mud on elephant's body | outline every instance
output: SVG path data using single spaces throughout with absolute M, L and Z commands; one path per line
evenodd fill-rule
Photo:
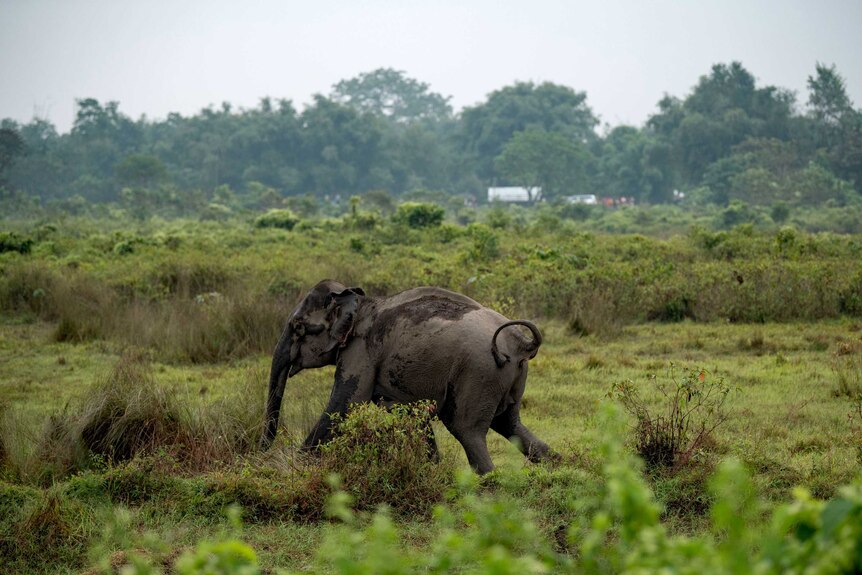
M 313 448 L 330 437 L 332 424 L 330 413 L 345 413 L 350 404 L 375 400 L 385 403 L 403 403 L 429 399 L 437 403 L 439 418 L 464 448 L 471 466 L 482 474 L 494 468 L 485 442 L 489 428 L 516 442 L 526 456 L 535 461 L 550 454 L 548 446 L 529 431 L 521 422 L 519 412 L 530 360 L 536 355 L 542 339 L 536 326 L 527 321 L 513 321 L 463 295 L 431 286 L 412 289 L 388 298 L 368 298 L 360 288 L 349 288 L 327 279 L 313 288 L 294 310 L 275 349 L 272 362 L 263 446 L 268 447 L 275 438 L 286 379 L 304 369 L 336 364 L 335 379 L 329 402 L 305 441 L 304 448 Z M 530 340 L 516 326 L 524 325 L 533 333 Z

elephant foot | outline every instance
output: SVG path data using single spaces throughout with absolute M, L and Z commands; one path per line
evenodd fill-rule
M 549 448 L 549 446 L 543 443 L 532 443 L 524 452 L 525 457 L 531 462 L 535 463 L 551 459 L 555 457 L 559 458 L 559 456 Z

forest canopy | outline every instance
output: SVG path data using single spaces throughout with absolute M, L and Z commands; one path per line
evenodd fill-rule
M 264 98 L 252 109 L 238 109 L 226 102 L 188 117 L 174 113 L 164 119 L 130 118 L 121 111 L 119 102 L 78 99 L 76 118 L 69 133 L 61 133 L 48 121 L 37 117 L 24 124 L 5 118 L 0 125 L 0 191 L 5 206 L 51 205 L 72 213 L 94 203 L 116 202 L 147 213 L 189 214 L 219 206 L 257 210 L 288 206 L 300 211 L 322 201 L 338 202 L 360 194 L 444 198 L 456 196 L 483 201 L 488 185 L 542 187 L 542 199 L 553 201 L 574 194 L 594 194 L 601 198 L 626 198 L 640 204 L 666 204 L 684 197 L 692 204 L 815 206 L 857 201 L 862 190 L 862 113 L 848 97 L 843 78 L 835 67 L 818 64 L 809 79 L 806 101 L 784 88 L 763 85 L 739 62 L 714 65 L 684 97 L 666 95 L 643 126 L 604 126 L 589 106 L 587 93 L 553 83 L 518 82 L 490 93 L 484 101 L 455 113 L 446 97 L 432 91 L 429 85 L 392 69 L 380 69 L 338 82 L 328 95 L 318 95 L 300 111 L 289 100 Z

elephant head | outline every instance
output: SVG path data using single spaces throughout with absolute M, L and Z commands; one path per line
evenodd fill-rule
M 335 364 L 338 350 L 346 345 L 352 333 L 357 312 L 361 299 L 365 294 L 361 288 L 350 288 L 331 280 L 323 280 L 309 291 L 292 312 L 273 353 L 269 385 L 265 427 L 260 445 L 266 449 L 273 441 L 277 430 L 280 409 L 287 379 L 303 369 Z

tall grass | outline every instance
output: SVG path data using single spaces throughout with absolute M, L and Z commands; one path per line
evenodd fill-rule
M 163 360 L 198 363 L 225 361 L 262 353 L 270 353 L 282 330 L 284 321 L 295 302 L 294 298 L 278 294 L 248 292 L 237 284 L 228 285 L 225 292 L 195 292 L 208 284 L 193 271 L 168 274 L 170 292 L 160 298 L 150 299 L 140 294 L 127 295 L 92 276 L 75 271 L 62 273 L 30 264 L 7 269 L 0 282 L 0 310 L 30 314 L 43 320 L 55 322 L 53 337 L 58 342 L 79 342 L 100 339 L 114 341 L 123 346 L 134 346 L 153 349 Z
M 288 312 L 309 286 L 326 276 L 364 287 L 371 295 L 387 295 L 417 285 L 437 285 L 463 292 L 491 306 L 507 301 L 505 312 L 514 315 L 563 319 L 579 334 L 613 335 L 632 322 L 681 320 L 751 322 L 809 320 L 859 315 L 860 246 L 856 238 L 799 235 L 792 247 L 777 249 L 774 236 L 744 229 L 713 234 L 704 232 L 664 241 L 636 236 L 596 236 L 592 234 L 551 234 L 539 229 L 535 238 L 500 232 L 495 256 L 476 256 L 473 232 L 449 225 L 449 233 L 413 230 L 400 236 L 388 228 L 353 232 L 363 244 L 381 247 L 357 253 L 338 227 L 297 231 L 243 230 L 226 225 L 223 236 L 198 238 L 180 253 L 150 241 L 146 252 L 90 256 L 86 266 L 74 258 L 62 265 L 38 253 L 11 255 L 0 263 L 0 311 L 55 321 L 57 341 L 109 340 L 149 347 L 167 361 L 211 362 L 270 352 Z M 79 250 L 93 249 L 97 239 L 79 239 Z
M 141 346 L 155 350 L 163 359 L 170 361 L 186 361 L 194 363 L 209 363 L 241 358 L 251 355 L 271 352 L 280 334 L 292 303 L 270 296 L 241 294 L 236 296 L 213 295 L 195 300 L 173 299 L 157 302 L 134 302 L 124 307 L 112 320 L 112 326 L 104 336 L 126 344 Z
M 127 352 L 101 380 L 95 382 L 82 396 L 66 405 L 63 410 L 52 415 L 34 433 L 32 424 L 7 409 L 0 419 L 0 445 L 4 446 L 3 455 L 4 475 L 18 481 L 45 485 L 76 472 L 120 462 L 157 450 L 169 454 L 185 468 L 191 470 L 209 469 L 231 462 L 238 456 L 253 451 L 261 432 L 264 403 L 260 373 L 254 372 L 229 396 L 205 405 L 180 396 L 177 388 L 155 380 L 146 357 L 138 352 Z

